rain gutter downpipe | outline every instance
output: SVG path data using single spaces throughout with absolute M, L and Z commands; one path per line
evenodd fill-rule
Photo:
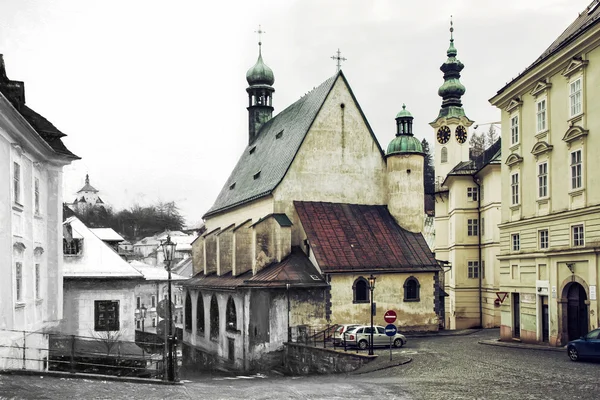
M 473 180 L 477 187 L 477 201 L 478 223 L 478 270 L 478 282 L 479 304 L 479 327 L 483 328 L 482 289 L 482 270 L 483 272 L 482 263 L 481 233 L 482 231 L 481 208 L 481 190 L 480 179 L 475 175 L 473 175 Z

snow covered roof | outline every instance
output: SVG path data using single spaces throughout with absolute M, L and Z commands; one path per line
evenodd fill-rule
M 121 242 L 125 239 L 119 234 L 111 228 L 90 228 L 91 231 L 102 240 L 105 241 L 117 241 Z
M 130 265 L 138 271 L 144 276 L 145 280 L 162 281 L 168 281 L 168 273 L 163 267 L 154 266 L 135 260 L 132 261 L 130 261 Z M 178 280 L 185 280 L 189 278 L 172 273 L 171 278 L 173 281 Z
M 109 246 L 104 242 L 76 217 L 71 217 L 63 222 L 64 232 L 72 232 L 72 237 L 82 239 L 81 246 L 81 251 L 75 255 L 64 254 L 63 258 L 64 262 L 63 275 L 66 278 L 121 278 L 125 279 L 138 278 L 143 278 L 143 275 L 124 260 Z M 65 233 L 65 239 L 69 239 Z

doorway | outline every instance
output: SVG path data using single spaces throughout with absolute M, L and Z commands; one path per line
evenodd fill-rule
M 520 298 L 519 293 L 514 293 L 512 294 L 513 316 L 513 338 L 517 338 L 516 339 L 520 338 Z
M 541 306 L 541 317 L 542 339 L 543 342 L 549 342 L 549 317 L 548 300 L 548 296 L 540 296 Z
M 587 300 L 587 296 L 585 290 L 582 285 L 576 282 L 572 282 L 569 286 L 565 288 L 567 300 L 567 323 L 568 341 L 575 340 L 588 333 L 588 311 L 585 302 Z

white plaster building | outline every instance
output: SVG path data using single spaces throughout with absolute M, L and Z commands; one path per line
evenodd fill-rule
M 10 368 L 44 369 L 46 365 L 48 342 L 47 332 L 51 331 L 63 317 L 62 262 L 62 186 L 63 166 L 78 158 L 63 145 L 61 139 L 64 135 L 46 119 L 25 105 L 24 83 L 7 79 L 3 58 L 0 54 L 0 275 L 0 368 Z M 24 339 L 27 361 L 21 362 Z

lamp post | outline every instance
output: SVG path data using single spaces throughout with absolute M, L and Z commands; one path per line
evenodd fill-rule
M 374 336 L 373 327 L 373 320 L 374 314 L 373 303 L 374 305 L 373 298 L 373 293 L 374 293 L 376 277 L 375 277 L 372 273 L 368 279 L 369 283 L 370 294 L 371 312 L 371 331 L 370 338 L 369 355 L 373 355 L 374 354 L 373 349 L 373 340 Z
M 173 259 L 175 251 L 176 243 L 171 241 L 170 235 L 168 235 L 166 241 L 161 244 L 164 253 L 165 265 L 168 272 L 168 287 L 167 310 L 167 322 L 168 326 L 167 335 L 167 380 L 171 382 L 175 380 L 175 372 L 173 354 L 173 347 L 174 341 L 172 328 L 173 324 L 172 305 L 172 292 L 171 269 L 171 263 Z

